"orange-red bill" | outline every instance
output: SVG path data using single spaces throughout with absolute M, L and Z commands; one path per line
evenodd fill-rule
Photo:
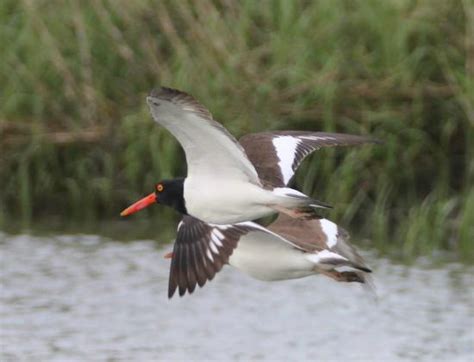
M 119 214 L 122 216 L 127 216 L 141 210 L 142 209 L 156 202 L 156 197 L 155 193 L 152 193 L 147 196 L 136 202 L 124 210 Z

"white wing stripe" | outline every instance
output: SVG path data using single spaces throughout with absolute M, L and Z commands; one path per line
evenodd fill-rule
M 219 239 L 224 239 L 224 235 L 217 229 L 213 229 L 212 233 L 216 235 L 215 236 Z
M 210 248 L 214 254 L 219 254 L 219 252 L 216 246 L 213 242 L 210 242 L 209 244 Z
M 272 140 L 273 146 L 274 146 L 279 160 L 278 164 L 280 168 L 284 183 L 287 184 L 292 177 L 294 173 L 292 166 L 293 164 L 298 144 L 302 142 L 301 140 L 292 136 L 280 136 L 276 137 Z
M 337 235 L 338 233 L 336 224 L 326 219 L 322 219 L 321 218 L 320 223 L 322 230 L 326 236 L 327 240 L 326 241 L 327 246 L 330 248 L 334 247 L 337 243 Z
M 220 239 L 224 239 L 224 237 L 220 238 L 215 234 L 214 229 L 211 234 L 211 236 L 212 242 L 218 246 L 221 246 L 222 248 L 223 245 Z
M 206 253 L 207 257 L 212 261 L 210 262 L 214 262 L 214 259 L 210 250 L 208 249 L 207 248 Z M 212 246 L 212 243 L 211 244 Z
M 335 253 L 328 250 L 323 250 L 319 252 L 312 254 L 307 254 L 306 257 L 308 260 L 316 264 L 323 263 L 325 259 L 339 259 L 342 261 L 348 261 L 348 259 L 340 255 Z

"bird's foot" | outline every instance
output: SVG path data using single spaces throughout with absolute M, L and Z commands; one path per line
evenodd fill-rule
M 342 282 L 355 282 L 364 283 L 364 281 L 357 272 L 345 271 L 341 272 L 334 270 L 322 270 L 318 269 L 318 272 L 327 276 L 337 281 Z

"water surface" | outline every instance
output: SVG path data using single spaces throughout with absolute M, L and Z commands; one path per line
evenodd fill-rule
M 141 361 L 158 360 L 276 360 L 354 360 L 377 361 L 420 360 L 472 361 L 474 354 L 474 304 L 472 267 L 451 263 L 432 268 L 426 262 L 416 266 L 403 266 L 367 253 L 367 263 L 373 267 L 378 291 L 378 303 L 374 302 L 358 285 L 341 284 L 320 276 L 282 282 L 266 283 L 254 280 L 227 266 L 212 282 L 190 296 L 167 300 L 167 283 L 169 262 L 162 257 L 172 246 L 161 247 L 151 240 L 120 242 L 95 236 L 64 236 L 46 237 L 0 234 L 1 260 L 0 361 L 58 361 L 113 360 Z

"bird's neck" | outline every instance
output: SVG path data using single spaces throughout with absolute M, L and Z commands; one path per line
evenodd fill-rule
M 173 208 L 182 214 L 187 215 L 187 211 L 184 198 L 184 178 L 178 178 L 168 181 L 168 185 L 166 187 L 168 191 L 166 196 L 162 199 L 161 203 Z

